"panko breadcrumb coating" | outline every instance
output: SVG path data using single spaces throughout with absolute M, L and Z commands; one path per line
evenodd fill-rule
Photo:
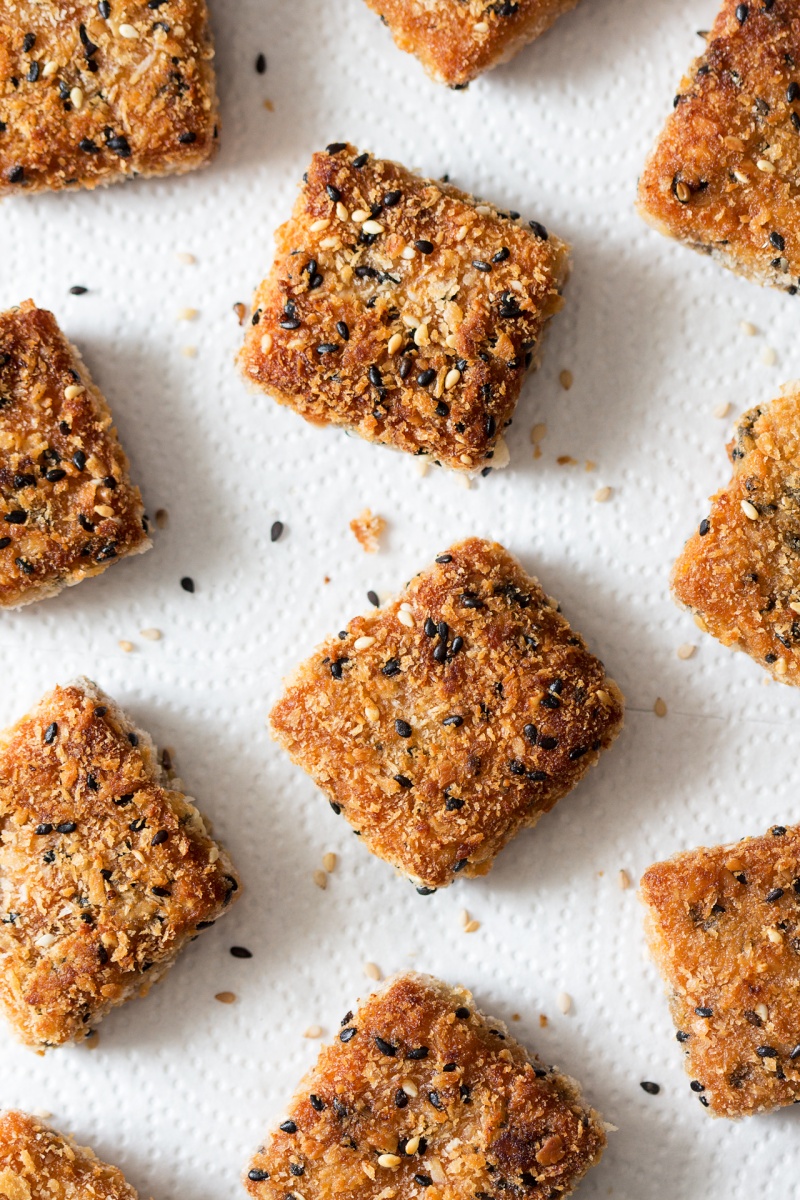
M 778 399 L 743 414 L 727 451 L 735 469 L 729 485 L 712 497 L 711 510 L 686 545 L 673 570 L 672 587 L 675 598 L 697 615 L 702 627 L 727 646 L 737 646 L 748 653 L 780 682 L 800 685 L 800 388 L 791 384 Z
M 222 914 L 238 890 L 238 878 L 225 852 L 211 839 L 193 803 L 164 772 L 151 739 L 89 680 L 82 680 L 46 695 L 37 708 L 0 737 L 0 1002 L 20 1040 L 37 1048 L 85 1038 L 112 1007 L 144 992 L 168 970 L 185 944 Z
M 393 601 L 366 616 L 355 618 L 299 668 L 270 716 L 274 734 L 296 763 L 304 768 L 373 853 L 397 867 L 424 893 L 450 884 L 457 877 L 487 874 L 499 850 L 525 826 L 532 826 L 577 784 L 621 730 L 624 700 L 618 688 L 539 586 L 499 544 L 470 538 L 441 555 Z
M 239 361 L 246 380 L 317 425 L 342 425 L 366 439 L 432 458 L 455 469 L 470 470 L 491 466 L 498 440 L 513 414 L 527 370 L 538 361 L 539 341 L 548 319 L 562 307 L 561 291 L 568 272 L 568 247 L 537 222 L 519 225 L 516 214 L 504 214 L 446 184 L 420 178 L 396 163 L 377 160 L 339 142 L 314 156 L 291 220 L 277 231 L 277 256 L 270 274 L 256 292 L 251 323 Z
M 800 1093 L 800 830 L 775 825 L 764 837 L 748 838 L 732 845 L 688 851 L 649 868 L 642 879 L 641 898 L 647 907 L 648 934 L 652 956 L 668 985 L 671 1010 L 692 1082 L 689 1086 L 713 1116 L 739 1117 L 798 1102 Z
M 77 1146 L 72 1140 L 57 1133 L 32 1116 L 16 1111 L 0 1113 L 0 1200 L 138 1200 L 137 1194 L 118 1169 L 100 1161 L 90 1149 Z
M 481 73 L 510 59 L 527 44 L 539 37 L 562 14 L 574 7 L 578 0 L 503 0 L 491 4 L 484 0 L 365 0 L 368 4 L 387 24 L 398 47 L 417 56 L 430 76 L 435 80 L 456 88 L 464 87 Z
M 800 205 L 796 182 L 800 168 L 800 12 L 796 0 L 771 0 L 748 3 L 725 0 L 708 36 L 706 51 L 693 63 L 680 85 L 673 110 L 646 165 L 640 182 L 638 204 L 641 215 L 659 231 L 711 256 L 752 281 L 796 292 L 800 275 Z
M 606 1143 L 605 1127 L 599 1115 L 585 1104 L 576 1081 L 545 1065 L 511 1038 L 505 1026 L 477 1012 L 471 993 L 428 976 L 408 973 L 393 977 L 354 1013 L 346 1013 L 334 1044 L 324 1048 L 287 1108 L 285 1118 L 251 1162 L 244 1185 L 256 1200 L 285 1200 L 300 1193 L 304 1200 L 327 1200 L 336 1195 L 357 1195 L 363 1200 L 473 1200 L 505 1195 L 553 1200 L 570 1194 L 581 1178 L 600 1158 Z
M 211 37 L 205 0 L 99 0 L 6 0 L 0 6 L 0 194 L 95 187 L 131 177 L 182 173 L 207 164 L 215 151 L 219 132 Z
M 93 382 L 76 348 L 65 339 L 53 315 L 28 301 L 0 315 L 0 608 L 15 608 L 57 594 L 61 589 L 98 574 L 126 555 L 142 553 L 151 547 L 140 492 L 130 481 L 128 461 L 120 445 L 105 398 Z

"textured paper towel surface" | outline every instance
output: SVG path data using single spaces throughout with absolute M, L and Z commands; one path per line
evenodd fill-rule
M 0 1102 L 44 1111 L 123 1169 L 143 1195 L 162 1200 L 228 1200 L 239 1195 L 239 1172 L 317 1050 L 302 1032 L 317 1023 L 329 1033 L 368 985 L 362 964 L 373 960 L 385 973 L 411 966 L 469 985 L 485 1010 L 509 1021 L 520 1038 L 582 1081 L 589 1098 L 617 1128 L 602 1164 L 581 1187 L 585 1199 L 726 1198 L 743 1185 L 763 1197 L 793 1194 L 798 1115 L 791 1110 L 738 1125 L 711 1121 L 689 1089 L 657 976 L 644 961 L 640 906 L 616 881 L 683 847 L 732 839 L 798 819 L 797 693 L 769 683 L 753 663 L 705 639 L 667 597 L 668 567 L 728 470 L 723 448 L 730 424 L 711 415 L 726 400 L 734 416 L 800 374 L 796 300 L 752 287 L 646 229 L 631 211 L 638 170 L 715 8 L 708 0 L 587 0 L 514 61 L 458 94 L 432 85 L 360 0 L 215 0 L 214 12 L 224 119 L 222 155 L 210 171 L 170 182 L 140 182 L 92 194 L 11 199 L 0 205 L 0 307 L 31 297 L 54 310 L 107 394 L 149 509 L 170 511 L 153 551 L 51 601 L 0 619 L 0 721 L 16 719 L 54 682 L 90 674 L 173 752 L 180 772 L 234 855 L 247 887 L 240 905 L 192 948 L 147 1001 L 133 1003 L 104 1022 L 97 1050 L 67 1049 L 39 1058 L 16 1047 L 0 1027 Z M 264 718 L 284 673 L 325 634 L 367 606 L 368 588 L 384 597 L 454 539 L 471 533 L 498 538 L 523 559 L 618 679 L 630 703 L 625 734 L 578 791 L 504 853 L 490 876 L 424 899 L 367 853 L 306 778 L 270 743 Z M 511 466 L 466 489 L 439 471 L 420 479 L 413 460 L 322 429 L 244 390 L 231 364 L 242 335 L 231 306 L 248 298 L 271 260 L 272 230 L 287 215 L 311 151 L 344 138 L 536 217 L 574 244 L 574 269 L 564 312 L 553 323 L 540 373 L 528 381 L 510 434 Z M 366 557 L 346 526 L 367 504 L 390 522 L 381 553 Z M 340 857 L 324 893 L 311 880 L 326 850 Z M 528 433 L 535 422 L 548 425 L 536 462 Z M 462 908 L 482 923 L 478 933 L 461 932 Z M 253 960 L 233 960 L 230 945 L 249 946 Z M 675 655 L 683 642 L 699 645 L 689 662 Z M 258 50 L 269 57 L 266 76 L 253 70 Z M 279 518 L 287 531 L 271 545 L 269 527 Z M 602 485 L 615 489 L 607 504 L 592 501 Z M 226 989 L 239 997 L 229 1008 L 213 998 Z M 194 596 L 179 589 L 181 575 L 197 580 Z M 194 323 L 176 319 L 185 306 L 200 310 Z M 640 1080 L 658 1081 L 661 1095 L 645 1095 Z M 559 993 L 573 996 L 572 1013 L 559 1012 Z M 165 635 L 155 644 L 138 633 L 154 626 Z M 669 708 L 662 720 L 651 711 L 659 695 Z M 563 368 L 575 376 L 569 392 L 558 384 Z

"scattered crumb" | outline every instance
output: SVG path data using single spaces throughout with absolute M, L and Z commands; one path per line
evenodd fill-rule
M 425 477 L 428 473 L 430 466 L 429 459 L 425 456 L 414 457 L 413 461 L 417 474 L 421 477 Z
M 562 388 L 566 391 L 570 390 L 573 384 L 573 373 L 567 369 L 563 369 L 559 375 L 559 381 Z
M 158 641 L 162 639 L 163 634 L 158 628 L 148 628 L 146 629 L 140 630 L 140 636 L 150 641 Z
M 185 265 L 192 265 L 196 264 L 196 258 L 193 254 L 186 252 L 178 252 L 176 258 L 177 256 L 178 261 Z
M 366 553 L 375 553 L 379 547 L 379 539 L 386 527 L 386 521 L 381 516 L 372 514 L 371 509 L 367 508 L 359 516 L 350 522 L 350 528 L 359 543 Z
M 263 106 L 266 110 L 270 112 L 274 112 L 274 103 L 269 99 L 265 99 L 263 102 Z
M 511 1019 L 515 1022 L 519 1022 L 521 1019 L 521 1015 L 518 1013 L 513 1013 Z
M 324 869 L 327 873 L 331 873 L 335 870 L 337 863 L 337 855 L 332 852 L 328 852 L 323 855 L 322 861 Z
M 534 447 L 534 459 L 540 458 L 542 453 L 540 444 L 547 434 L 547 426 L 543 423 L 537 423 L 531 428 L 530 439 Z
M 558 997 L 558 1005 L 560 1010 L 564 1015 L 570 1012 L 572 1008 L 572 997 L 567 992 L 562 992 Z
M 132 652 L 135 648 L 133 643 L 127 640 L 120 640 L 118 644 L 119 644 L 120 649 L 127 653 Z
M 233 306 L 233 310 L 237 317 L 240 326 L 243 326 L 247 315 L 247 306 L 242 302 L 236 302 Z
M 547 1016 L 543 1013 L 539 1015 L 539 1024 L 540 1028 L 545 1028 L 549 1025 L 549 1020 Z
M 772 366 L 776 364 L 777 360 L 777 354 L 774 348 L 765 346 L 762 350 L 761 355 L 761 362 L 767 366 Z
M 225 1004 L 233 1004 L 237 998 L 235 994 L 229 991 L 223 991 L 215 995 L 215 999 L 219 1002 Z
M 620 869 L 618 873 L 618 884 L 620 889 L 623 890 L 630 888 L 631 882 L 628 872 L 624 869 Z
M 591 472 L 596 470 L 597 464 L 594 460 L 585 460 L 585 468 L 586 472 Z
M 755 336 L 757 332 L 757 329 L 755 325 L 749 321 L 744 320 L 740 322 L 740 329 L 743 334 L 748 337 Z
M 167 527 L 169 518 L 168 510 L 159 507 L 155 514 L 155 521 L 156 525 L 159 529 L 163 529 Z
M 609 486 L 603 486 L 594 493 L 594 500 L 599 503 L 604 503 L 608 501 L 612 494 L 612 488 Z
M 197 347 L 189 345 L 182 348 L 182 353 L 185 357 L 189 358 L 193 358 L 197 357 Z
M 382 978 L 382 974 L 379 967 L 374 962 L 366 962 L 363 968 L 365 976 L 375 981 L 380 981 Z
M 725 419 L 729 414 L 731 406 L 729 402 L 723 401 L 712 410 L 713 416 L 720 419 Z
M 323 890 L 327 889 L 327 873 L 323 870 L 318 869 L 313 872 L 313 881 L 317 887 Z
M 178 317 L 179 320 L 192 321 L 196 319 L 199 315 L 199 310 L 195 308 L 187 307 L 180 310 Z
M 303 1037 L 309 1039 L 318 1039 L 324 1035 L 324 1031 L 322 1027 L 318 1025 L 311 1025 L 303 1032 Z
M 654 702 L 653 710 L 656 716 L 663 717 L 667 715 L 667 706 L 664 700 L 660 697 Z
M 697 649 L 696 645 L 689 643 L 682 643 L 677 650 L 677 657 L 682 660 L 687 660 L 693 657 Z
M 561 455 L 557 457 L 556 461 L 558 465 L 578 465 L 576 459 L 569 455 Z

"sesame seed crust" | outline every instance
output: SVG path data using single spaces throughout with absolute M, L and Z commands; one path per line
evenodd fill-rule
M 59 1134 L 31 1116 L 17 1111 L 0 1113 L 0 1195 L 11 1200 L 77 1200 L 138 1200 L 137 1194 L 118 1169 L 100 1161 L 90 1149 L 78 1146 L 70 1139 Z
M 166 7 L 138 1 L 111 4 L 106 18 L 95 0 L 17 0 L 0 11 L 0 194 L 95 187 L 137 175 L 150 176 L 185 172 L 207 164 L 217 148 L 218 122 L 212 43 L 205 0 L 170 0 Z
M 276 233 L 277 253 L 271 273 L 257 291 L 240 363 L 246 380 L 317 425 L 340 424 L 370 441 L 429 456 L 455 469 L 472 470 L 490 464 L 497 443 L 516 406 L 526 371 L 538 362 L 539 340 L 549 318 L 562 307 L 561 291 L 568 272 L 568 247 L 541 225 L 530 228 L 446 184 L 420 178 L 396 163 L 376 160 L 343 143 L 314 156 L 292 216 Z
M 296 672 L 270 716 L 274 735 L 296 763 L 303 767 L 358 833 L 366 846 L 425 890 L 447 886 L 456 877 L 487 874 L 499 850 L 525 826 L 532 826 L 577 784 L 621 730 L 624 702 L 620 691 L 538 585 L 500 545 L 473 538 L 452 547 L 392 602 L 350 622 L 342 634 L 325 642 Z
M 771 403 L 752 409 L 739 419 L 734 439 L 726 447 L 735 471 L 729 484 L 712 498 L 710 513 L 688 541 L 673 570 L 672 589 L 676 600 L 699 616 L 705 629 L 727 646 L 742 648 L 782 683 L 800 685 L 800 390 L 793 385 Z
M 723 265 L 753 281 L 796 292 L 800 276 L 800 211 L 795 191 L 800 160 L 800 59 L 800 17 L 795 0 L 743 5 L 734 0 L 725 0 L 710 32 L 705 53 L 695 60 L 680 84 L 673 111 L 645 167 L 639 186 L 638 203 L 640 214 L 660 232 L 712 256 Z
M 50 312 L 37 308 L 30 300 L 0 315 L 0 608 L 15 608 L 57 594 L 61 589 L 98 574 L 123 557 L 150 549 L 140 491 L 130 482 L 128 461 L 120 445 L 107 403 L 92 380 L 76 348 L 67 341 Z
M 476 1012 L 471 994 L 428 976 L 408 973 L 393 977 L 348 1018 L 337 1040 L 323 1049 L 314 1068 L 305 1076 L 288 1108 L 288 1116 L 251 1162 L 244 1184 L 252 1197 L 283 1200 L 297 1188 L 305 1200 L 324 1200 L 341 1193 L 357 1194 L 367 1200 L 390 1196 L 395 1200 L 472 1200 L 507 1193 L 551 1200 L 569 1194 L 583 1175 L 600 1158 L 606 1143 L 603 1121 L 583 1102 L 577 1082 L 540 1062 L 509 1036 L 505 1026 Z
M 367 4 L 384 19 L 399 49 L 416 55 L 432 78 L 453 87 L 463 87 L 483 72 L 510 59 L 527 44 L 539 37 L 559 16 L 574 7 L 578 0 L 517 0 L 489 3 L 485 0 L 366 0 Z
M 0 737 L 0 1001 L 19 1039 L 35 1048 L 85 1038 L 109 1009 L 146 990 L 163 975 L 198 928 L 222 915 L 240 885 L 228 857 L 210 837 L 194 803 L 159 765 L 154 744 L 102 691 L 86 679 L 46 695 L 37 708 Z
M 775 826 L 764 837 L 748 838 L 730 845 L 688 851 L 649 868 L 642 878 L 640 897 L 647 908 L 647 930 L 651 954 L 668 986 L 669 1003 L 694 1091 L 712 1115 L 735 1118 L 794 1103 L 800 1098 L 800 1011 L 797 995 L 800 978 L 800 923 L 798 909 L 800 885 L 800 829 Z

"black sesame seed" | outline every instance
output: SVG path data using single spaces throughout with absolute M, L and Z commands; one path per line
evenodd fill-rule
M 290 1165 L 290 1173 L 295 1177 L 300 1177 L 304 1175 L 305 1169 L 303 1165 L 292 1163 Z
M 579 746 L 570 750 L 568 754 L 568 759 L 571 761 L 576 761 L 584 756 L 590 748 L 586 746 Z
M 642 1081 L 639 1086 L 647 1093 L 653 1095 L 659 1094 L 660 1090 L 660 1085 L 650 1081 Z
M 472 263 L 473 268 L 484 273 L 490 273 L 492 269 L 491 263 L 481 260 L 473 260 Z
M 690 1083 L 690 1089 L 696 1093 L 700 1093 L 705 1091 L 704 1085 L 702 1085 L 698 1080 L 692 1080 Z
M 94 141 L 87 137 L 83 137 L 79 143 L 79 148 L 82 152 L 92 154 L 100 154 L 100 149 Z
M 295 317 L 288 317 L 280 322 L 279 323 L 280 327 L 286 330 L 291 331 L 298 329 L 300 327 L 301 323 L 300 319 Z
M 138 746 L 138 735 L 130 731 L 127 736 L 129 741 L 132 746 Z
M 445 803 L 446 811 L 457 811 L 461 809 L 464 803 L 463 799 L 452 797 L 447 797 Z
M 467 858 L 463 858 L 456 861 L 453 865 L 452 869 L 454 873 L 460 873 L 468 863 L 469 860 Z
M 134 793 L 127 793 L 113 799 L 113 803 L 119 807 L 125 807 L 133 801 Z
M 772 836 L 782 836 L 786 834 L 786 827 L 780 826 L 774 826 L 771 830 Z
M 348 147 L 346 143 L 335 142 L 330 144 L 326 147 L 327 153 L 332 157 Z
M 34 566 L 26 560 L 20 557 L 15 558 L 15 563 L 22 573 L 29 576 L 34 573 Z
M 254 956 L 251 951 L 244 947 L 238 946 L 232 946 L 230 949 L 230 954 L 234 957 L 240 959 L 250 959 Z
M 676 1033 L 676 1040 L 681 1043 L 685 1042 L 689 1040 L 690 1034 L 681 1030 Z
M 339 321 L 336 325 L 337 332 L 344 341 L 348 341 L 350 336 L 348 325 L 343 321 Z
M 4 518 L 8 524 L 19 525 L 26 523 L 28 513 L 22 509 L 15 509 L 6 514 Z
M 749 12 L 749 8 L 747 4 L 739 4 L 735 11 L 737 21 L 741 24 L 747 19 Z
M 340 349 L 339 345 L 336 343 L 323 343 L 317 346 L 317 353 L 322 356 L 336 352 Z
M 419 1173 L 414 1175 L 414 1180 L 419 1186 L 427 1188 L 432 1185 L 432 1178 L 428 1175 Z
M 45 836 L 50 834 L 53 830 L 53 825 L 48 823 L 44 823 L 37 826 L 34 833 L 39 836 Z
M 397 1051 L 396 1047 L 379 1036 L 375 1035 L 375 1043 L 379 1051 L 384 1055 L 390 1057 L 396 1057 Z
M 309 1095 L 309 1100 L 315 1111 L 323 1111 L 326 1106 L 324 1101 L 320 1099 L 317 1095 L 313 1093 Z
M 339 1037 L 343 1043 L 347 1043 L 356 1035 L 357 1031 L 356 1027 L 351 1026 L 341 1030 Z
M 427 255 L 433 252 L 434 248 L 433 243 L 425 239 L 417 239 L 414 244 L 417 250 L 421 253 Z
M 410 738 L 412 735 L 412 727 L 405 721 L 401 719 L 395 719 L 395 729 L 397 734 L 402 738 Z
M 451 647 L 451 654 L 454 655 L 458 653 L 462 649 L 463 645 L 463 638 L 457 635 L 453 640 Z
M 15 184 L 24 182 L 25 177 L 23 165 L 17 165 L 12 167 L 8 174 L 8 179 L 10 183 Z
M 467 1007 L 461 1006 L 455 1010 L 455 1016 L 460 1019 L 467 1019 L 470 1015 L 470 1011 Z
M 278 1126 L 280 1130 L 288 1134 L 293 1134 L 297 1132 L 297 1125 L 293 1120 L 287 1119 Z
M 536 221 L 530 221 L 529 226 L 538 238 L 544 241 L 548 241 L 548 232 L 545 226 Z
M 76 823 L 72 821 L 64 822 L 56 826 L 56 832 L 60 834 L 70 834 L 76 831 L 77 827 Z
M 151 890 L 154 895 L 160 898 L 165 898 L 171 896 L 171 892 L 168 888 L 161 886 L 154 886 Z
M 276 521 L 271 525 L 270 534 L 270 540 L 274 543 L 278 541 L 282 535 L 284 530 L 284 524 L 280 521 Z
M 383 381 L 381 373 L 378 367 L 373 365 L 369 368 L 368 375 L 369 381 L 372 386 L 380 389 L 383 385 Z
M 451 726 L 458 727 L 463 724 L 463 717 L 457 714 L 453 714 L 443 719 L 442 724 L 445 726 Z
M 770 243 L 778 250 L 783 251 L 785 247 L 785 239 L 780 233 L 773 231 L 769 236 Z
M 266 57 L 263 53 L 259 53 L 256 58 L 255 63 L 255 69 L 258 74 L 261 75 L 265 74 L 267 69 L 267 61 Z
M 22 45 L 23 53 L 28 53 L 34 46 L 36 42 L 36 34 L 32 32 L 29 32 L 25 34 Z
M 436 370 L 431 368 L 427 368 L 420 373 L 417 377 L 417 383 L 422 387 L 426 387 L 435 381 L 437 374 Z
M 694 1010 L 697 1015 L 703 1018 L 710 1018 L 713 1014 L 713 1009 L 709 1007 L 705 1006 L 697 1006 Z
M 180 583 L 181 588 L 188 593 L 193 594 L 195 591 L 195 585 L 194 580 L 190 577 L 186 576 L 181 578 Z
M 369 156 L 367 153 L 362 153 L 353 160 L 351 165 L 356 169 L 362 169 L 368 160 Z
M 788 103 L 792 103 L 799 99 L 800 99 L 800 86 L 796 81 L 792 81 L 788 86 L 786 94 L 786 99 Z
M 437 625 L 429 616 L 425 622 L 423 627 L 424 633 L 430 638 L 437 636 Z
M 59 468 L 55 468 L 55 469 L 47 471 L 44 477 L 49 482 L 53 483 L 58 482 L 66 476 L 66 470 Z
M 197 134 L 192 131 L 186 131 L 179 136 L 179 144 L 185 144 L 183 145 L 194 144 L 197 140 Z
M 248 1174 L 248 1180 L 255 1182 L 262 1182 L 270 1179 L 269 1172 L 258 1169 L 251 1169 Z
M 510 252 L 507 247 L 502 247 L 492 258 L 492 263 L 500 263 L 508 259 L 510 255 Z
M 0 550 L 7 548 L 11 543 L 11 537 L 2 537 L 0 540 Z
M 768 1045 L 764 1045 L 756 1047 L 756 1054 L 762 1058 L 778 1058 L 778 1053 L 776 1049 Z
M 401 672 L 401 668 L 399 660 L 395 658 L 391 658 L 386 662 L 381 670 L 383 675 L 387 677 L 393 677 Z
M 58 734 L 58 725 L 56 722 L 52 722 L 47 728 L 44 735 L 44 740 L 45 744 L 50 744 L 54 741 Z
M 409 1099 L 406 1093 L 401 1088 L 396 1091 L 394 1099 L 395 1107 L 402 1109 L 408 1106 Z
M 441 400 L 437 402 L 435 410 L 437 416 L 444 417 L 448 416 L 450 411 L 449 406 L 443 401 Z
M 413 787 L 413 782 L 406 776 L 401 774 L 397 774 L 392 777 L 403 789 L 409 789 Z
M 156 846 L 164 844 L 168 839 L 169 835 L 167 830 L 161 829 L 153 836 L 151 843 L 152 846 Z
M 124 135 L 114 135 L 106 141 L 109 148 L 122 158 L 126 158 L 130 157 L 132 152 L 130 145 L 127 139 Z
M 452 562 L 452 555 L 448 554 L 443 555 L 439 556 L 434 560 L 438 564 L 446 564 Z
M 428 1056 L 429 1048 L 425 1046 L 421 1046 L 410 1050 L 406 1053 L 405 1057 L 410 1060 L 417 1061 L 426 1059 Z
M 82 471 L 85 469 L 86 463 L 86 454 L 81 450 L 77 450 L 72 457 L 72 461 L 77 470 Z
M 780 886 L 769 891 L 766 896 L 765 899 L 767 903 L 774 903 L 780 899 L 784 895 L 784 890 Z
M 561 703 L 557 696 L 549 692 L 540 699 L 540 706 L 553 710 L 560 709 Z

